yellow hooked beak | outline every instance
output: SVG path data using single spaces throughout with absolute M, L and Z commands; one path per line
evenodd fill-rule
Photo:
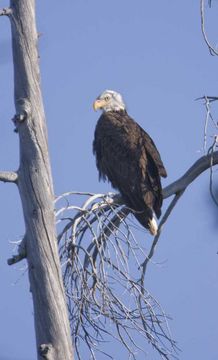
M 99 108 L 100 109 L 104 108 L 105 104 L 106 106 L 106 101 L 103 99 L 97 99 L 93 104 L 93 108 L 96 112 Z

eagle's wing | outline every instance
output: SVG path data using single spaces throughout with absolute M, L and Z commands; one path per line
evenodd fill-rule
M 154 163 L 158 170 L 159 175 L 164 178 L 167 177 L 167 173 L 162 161 L 159 153 L 153 141 L 149 135 L 141 128 L 142 135 L 143 141 L 146 151 L 148 155 Z

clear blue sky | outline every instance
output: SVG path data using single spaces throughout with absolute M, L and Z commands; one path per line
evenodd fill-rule
M 123 94 L 130 113 L 152 137 L 158 146 L 169 175 L 162 185 L 166 185 L 178 178 L 202 154 L 204 116 L 205 110 L 201 103 L 193 100 L 205 94 L 217 96 L 217 80 L 218 58 L 210 56 L 202 38 L 200 27 L 199 0 L 182 0 L 134 1 L 114 0 L 109 1 L 91 0 L 67 1 L 37 1 L 38 31 L 42 34 L 39 45 L 43 93 L 47 118 L 51 160 L 56 194 L 71 190 L 106 192 L 110 190 L 108 183 L 99 183 L 92 151 L 92 143 L 94 128 L 99 115 L 92 111 L 92 101 L 106 88 L 118 90 Z M 218 259 L 217 250 L 218 212 L 209 196 L 209 173 L 204 173 L 185 193 L 165 226 L 154 260 L 162 265 L 150 264 L 146 285 L 173 319 L 170 323 L 173 336 L 182 350 L 179 359 L 218 360 L 217 338 L 218 330 L 217 312 L 218 294 Z M 9 268 L 6 263 L 13 250 L 13 245 L 9 242 L 19 240 L 24 232 L 24 227 L 19 197 L 14 185 L 0 183 L 1 215 L 0 236 L 1 244 L 0 271 L 1 275 L 0 326 L 0 360 L 32 360 L 36 358 L 32 305 L 25 262 Z M 13 93 L 13 80 L 9 23 L 7 19 L 0 17 L 0 100 L 0 170 L 9 170 L 18 168 L 18 137 L 13 132 L 13 125 L 10 119 L 14 116 Z M 218 2 L 214 0 L 212 10 L 207 10 L 209 35 L 214 44 L 218 43 Z M 146 349 L 153 360 L 158 359 L 146 343 Z M 0 7 L 7 6 L 8 1 L 0 1 Z M 148 234 L 144 241 L 152 241 Z

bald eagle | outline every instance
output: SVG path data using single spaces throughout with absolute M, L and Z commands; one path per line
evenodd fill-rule
M 99 179 L 109 180 L 114 188 L 119 190 L 126 205 L 129 207 L 136 218 L 143 226 L 149 230 L 152 235 L 157 235 L 158 227 L 155 217 L 159 218 L 161 214 L 162 198 L 162 190 L 160 177 L 166 177 L 167 174 L 158 151 L 153 141 L 147 133 L 128 115 L 122 96 L 117 92 L 110 90 L 106 90 L 96 99 L 93 105 L 95 110 L 100 109 L 103 111 L 97 123 L 94 136 L 93 147 L 93 151 L 96 157 L 96 163 L 99 174 Z

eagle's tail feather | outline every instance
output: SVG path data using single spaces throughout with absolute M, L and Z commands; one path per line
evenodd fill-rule
M 156 236 L 158 231 L 158 226 L 155 218 L 154 215 L 153 215 L 152 219 L 149 219 L 148 224 L 150 233 L 152 234 L 150 235 Z
M 137 212 L 138 211 L 133 212 L 133 213 L 136 218 L 141 224 L 144 227 L 148 229 L 151 235 L 156 236 L 158 232 L 158 226 L 154 212 L 151 208 L 147 208 L 145 211 Z

